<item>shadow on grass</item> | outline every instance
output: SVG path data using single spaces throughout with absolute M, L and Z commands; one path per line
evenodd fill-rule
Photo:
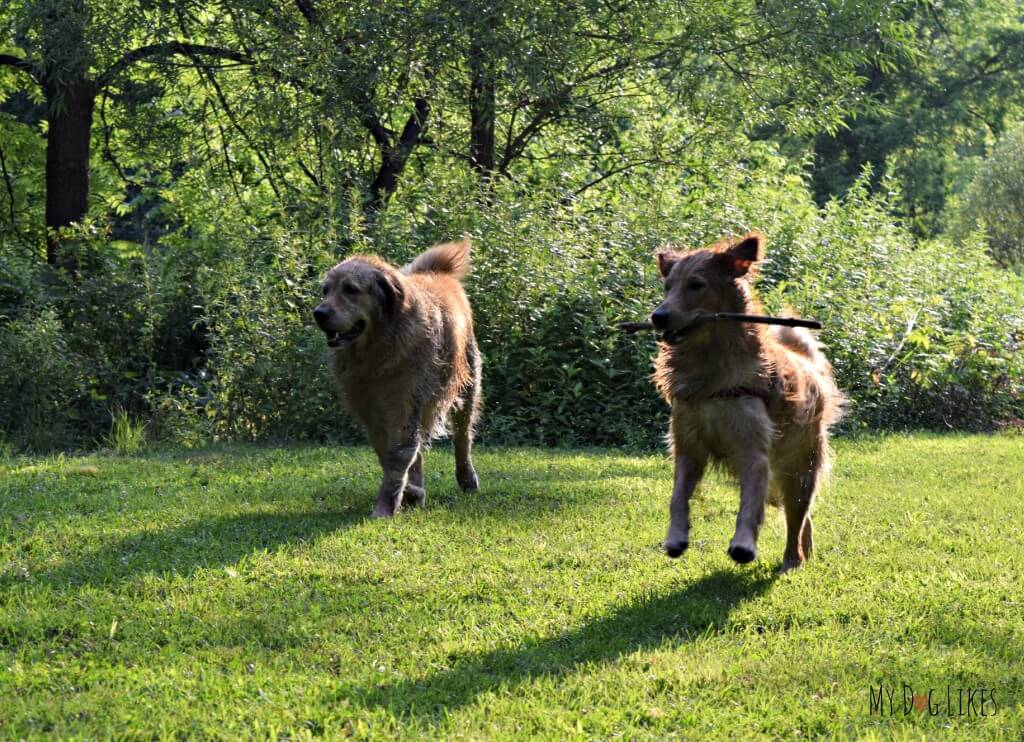
M 286 544 L 299 544 L 353 525 L 364 520 L 368 515 L 361 509 L 341 510 L 249 513 L 216 518 L 207 518 L 164 530 L 138 532 L 89 552 L 52 570 L 39 573 L 33 581 L 48 583 L 57 588 L 73 588 L 85 585 L 106 586 L 143 574 L 176 573 L 186 575 L 199 568 L 219 567 L 233 564 L 246 555 Z
M 666 639 L 687 642 L 712 632 L 725 630 L 731 611 L 765 592 L 774 582 L 775 574 L 762 571 L 755 573 L 724 569 L 703 577 L 679 590 L 664 594 L 644 596 L 614 609 L 610 614 L 589 621 L 577 629 L 555 637 L 529 639 L 517 646 L 452 659 L 451 667 L 419 680 L 405 680 L 390 685 L 356 688 L 352 695 L 367 705 L 383 707 L 399 717 L 419 716 L 439 721 L 445 711 L 470 704 L 479 694 L 546 676 L 563 676 L 587 664 L 611 662 L 639 650 L 656 646 Z

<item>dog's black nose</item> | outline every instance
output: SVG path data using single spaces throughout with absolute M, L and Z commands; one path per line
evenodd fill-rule
M 320 304 L 313 312 L 314 319 L 318 325 L 322 327 L 328 319 L 331 313 L 331 309 Z
M 658 330 L 665 329 L 668 323 L 669 315 L 669 311 L 658 307 L 651 315 L 651 321 Z

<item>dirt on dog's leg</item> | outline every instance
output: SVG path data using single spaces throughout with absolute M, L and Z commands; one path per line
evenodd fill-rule
M 740 504 L 735 533 L 728 548 L 728 554 L 736 563 L 743 564 L 753 561 L 757 554 L 756 540 L 759 528 L 763 520 L 769 473 L 769 464 L 767 455 L 760 453 L 752 453 L 746 455 L 740 479 Z
M 678 557 L 689 547 L 689 501 L 703 475 L 704 463 L 698 463 L 684 453 L 676 453 L 675 460 L 674 486 L 670 506 L 670 522 L 664 548 L 668 556 L 672 558 Z
M 453 440 L 455 452 L 457 482 L 464 491 L 476 491 L 479 487 L 479 480 L 472 462 L 471 454 L 473 433 L 479 412 L 480 400 L 480 381 L 481 373 L 479 355 L 474 344 L 467 349 L 467 359 L 473 374 L 472 384 L 464 393 L 463 398 L 452 412 Z
M 403 494 L 403 502 L 407 502 L 411 506 L 423 506 L 426 502 L 426 497 L 424 485 L 424 479 L 422 451 L 418 451 L 415 458 L 409 468 L 406 483 Z

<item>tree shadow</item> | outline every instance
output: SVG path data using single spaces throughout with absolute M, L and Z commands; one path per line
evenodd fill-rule
M 451 659 L 451 667 L 421 679 L 407 679 L 391 684 L 354 688 L 352 695 L 368 706 L 379 706 L 400 717 L 421 716 L 437 720 L 445 711 L 468 705 L 479 695 L 488 691 L 546 676 L 563 676 L 586 664 L 611 662 L 641 649 L 653 647 L 667 639 L 683 643 L 712 632 L 725 630 L 732 611 L 767 591 L 775 579 L 775 573 L 762 570 L 757 572 L 723 569 L 703 577 L 681 589 L 665 594 L 643 596 L 571 631 L 558 636 L 529 639 L 516 646 Z
M 50 570 L 38 573 L 30 579 L 35 582 L 47 583 L 58 589 L 76 588 L 82 586 L 109 586 L 142 574 L 176 573 L 187 575 L 200 568 L 218 567 L 233 564 L 247 554 L 285 544 L 299 544 L 353 525 L 366 519 L 367 513 L 360 509 L 248 513 L 216 518 L 204 517 L 180 526 L 159 531 L 140 531 L 100 547 Z

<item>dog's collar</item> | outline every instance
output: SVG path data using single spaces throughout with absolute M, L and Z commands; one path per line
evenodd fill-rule
M 767 403 L 769 399 L 769 394 L 767 390 L 750 387 L 735 387 L 724 389 L 705 395 L 693 395 L 684 399 L 692 402 L 723 399 L 736 399 L 746 397 L 756 397 L 762 399 Z

